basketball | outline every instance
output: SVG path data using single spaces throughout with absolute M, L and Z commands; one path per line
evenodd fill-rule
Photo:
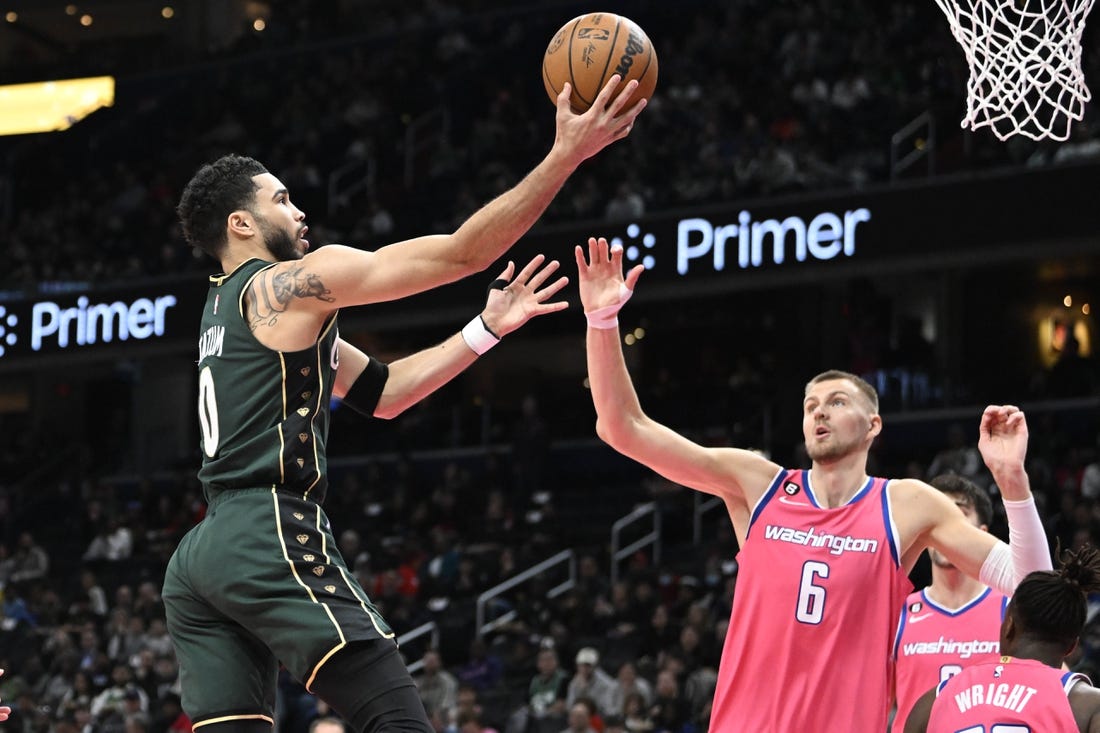
M 590 13 L 570 20 L 553 36 L 544 55 L 543 68 L 544 85 L 551 101 L 555 101 L 565 82 L 572 84 L 571 108 L 581 114 L 589 108 L 610 77 L 618 72 L 622 77 L 620 91 L 628 80 L 637 79 L 640 85 L 625 107 L 628 108 L 642 98 L 649 99 L 655 88 L 658 72 L 657 56 L 650 40 L 644 31 L 630 19 L 611 13 Z

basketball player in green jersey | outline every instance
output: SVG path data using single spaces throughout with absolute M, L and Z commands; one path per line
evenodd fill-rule
M 278 663 L 339 712 L 355 731 L 433 731 L 414 685 L 397 652 L 394 636 L 342 560 L 321 503 L 327 489 L 325 451 L 331 395 L 377 418 L 393 417 L 452 379 L 501 338 L 534 316 L 564 308 L 565 304 L 546 302 L 565 285 L 565 277 L 548 283 L 558 265 L 536 257 L 517 274 L 511 263 L 493 284 L 483 313 L 441 344 L 385 366 L 340 339 L 337 328 L 338 308 L 401 299 L 486 269 L 531 227 L 578 164 L 628 133 L 645 102 L 624 108 L 638 82 L 629 82 L 615 100 L 608 102 L 620 78 L 613 77 L 589 111 L 577 115 L 570 110 L 568 84 L 557 98 L 556 137 L 550 153 L 519 183 L 474 214 L 452 234 L 420 237 L 369 252 L 333 244 L 310 251 L 304 213 L 294 206 L 283 184 L 255 160 L 230 155 L 200 169 L 184 190 L 178 210 L 187 240 L 219 261 L 224 274 L 212 278 L 202 321 L 198 363 L 202 466 L 199 474 L 209 506 L 206 518 L 184 537 L 168 565 L 164 588 L 168 624 L 180 661 L 184 709 L 201 733 L 268 733 L 272 726 Z

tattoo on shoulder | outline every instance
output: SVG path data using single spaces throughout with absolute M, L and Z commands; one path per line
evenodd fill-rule
M 326 288 L 318 275 L 305 271 L 304 267 L 286 269 L 272 268 L 260 273 L 251 284 L 245 296 L 249 328 L 254 331 L 261 326 L 274 326 L 280 314 L 288 310 L 291 301 L 295 298 L 303 299 L 312 298 L 326 302 L 334 302 L 336 298 L 330 297 L 330 291 Z

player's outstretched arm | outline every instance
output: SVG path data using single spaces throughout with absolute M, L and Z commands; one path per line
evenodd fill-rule
M 899 523 L 908 526 L 915 521 L 924 523 L 913 536 L 924 535 L 925 542 L 915 545 L 912 550 L 919 551 L 926 544 L 940 551 L 965 573 L 1010 596 L 1018 583 L 1031 571 L 1052 569 L 1047 539 L 1033 499 L 1024 465 L 1028 433 L 1023 413 L 1015 406 L 988 406 L 983 414 L 980 429 L 979 450 L 1001 489 L 1009 527 L 1008 545 L 969 525 L 946 498 L 923 483 L 914 481 L 899 482 L 899 493 L 902 498 L 897 515 Z
M 608 102 L 621 77 L 613 75 L 590 109 L 580 115 L 571 111 L 569 104 L 570 86 L 566 85 L 557 99 L 555 142 L 547 156 L 518 184 L 474 213 L 453 234 L 426 236 L 392 244 L 371 252 L 329 245 L 307 255 L 303 260 L 324 284 L 330 301 L 305 300 L 301 305 L 319 312 L 330 312 L 340 307 L 398 299 L 449 283 L 487 268 L 531 228 L 575 169 L 606 146 L 628 135 L 645 102 L 641 100 L 628 109 L 624 107 L 638 84 L 635 79 L 627 83 L 623 93 Z
M 360 390 L 355 384 L 361 379 L 366 381 L 358 387 L 366 388 L 370 396 L 352 403 L 355 408 L 386 420 L 398 415 L 454 378 L 503 337 L 521 327 L 532 318 L 565 309 L 568 302 L 550 300 L 568 284 L 568 277 L 551 278 L 560 267 L 557 261 L 546 262 L 542 254 L 535 256 L 516 276 L 514 264 L 510 262 L 489 288 L 485 309 L 464 328 L 438 345 L 415 353 L 387 365 L 383 376 L 380 364 L 368 369 L 370 359 L 366 354 L 344 342 L 340 343 L 340 366 L 334 391 L 336 397 L 355 396 Z
M 1019 408 L 1011 405 L 990 405 L 983 412 L 980 425 L 979 450 L 1002 495 L 1009 529 L 1009 543 L 1007 548 L 1000 542 L 982 567 L 983 581 L 999 587 L 1009 585 L 1013 588 L 1032 571 L 1053 569 L 1046 535 L 1037 511 L 1025 467 L 1028 433 L 1025 415 Z
M 618 328 L 617 313 L 632 293 L 643 269 L 641 265 L 635 267 L 623 278 L 622 247 L 609 248 L 606 239 L 590 238 L 587 252 L 579 245 L 575 251 L 579 275 L 580 296 L 589 325 L 586 338 L 588 372 L 592 397 L 597 415 L 597 432 L 599 437 L 621 453 L 647 466 L 676 483 L 750 505 L 756 501 L 779 470 L 777 465 L 757 454 L 745 450 L 708 448 L 701 446 L 648 417 L 642 409 L 625 363 Z

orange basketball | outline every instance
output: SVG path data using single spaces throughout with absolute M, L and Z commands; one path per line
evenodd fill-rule
M 589 108 L 610 77 L 617 73 L 622 76 L 623 84 L 632 79 L 639 80 L 639 86 L 627 105 L 628 108 L 641 98 L 648 98 L 653 94 L 657 80 L 658 64 L 656 53 L 648 36 L 637 24 L 625 17 L 611 13 L 591 13 L 569 20 L 553 37 L 544 55 L 543 68 L 544 85 L 551 101 L 555 101 L 565 82 L 572 84 L 571 106 L 575 112 L 583 112 Z

